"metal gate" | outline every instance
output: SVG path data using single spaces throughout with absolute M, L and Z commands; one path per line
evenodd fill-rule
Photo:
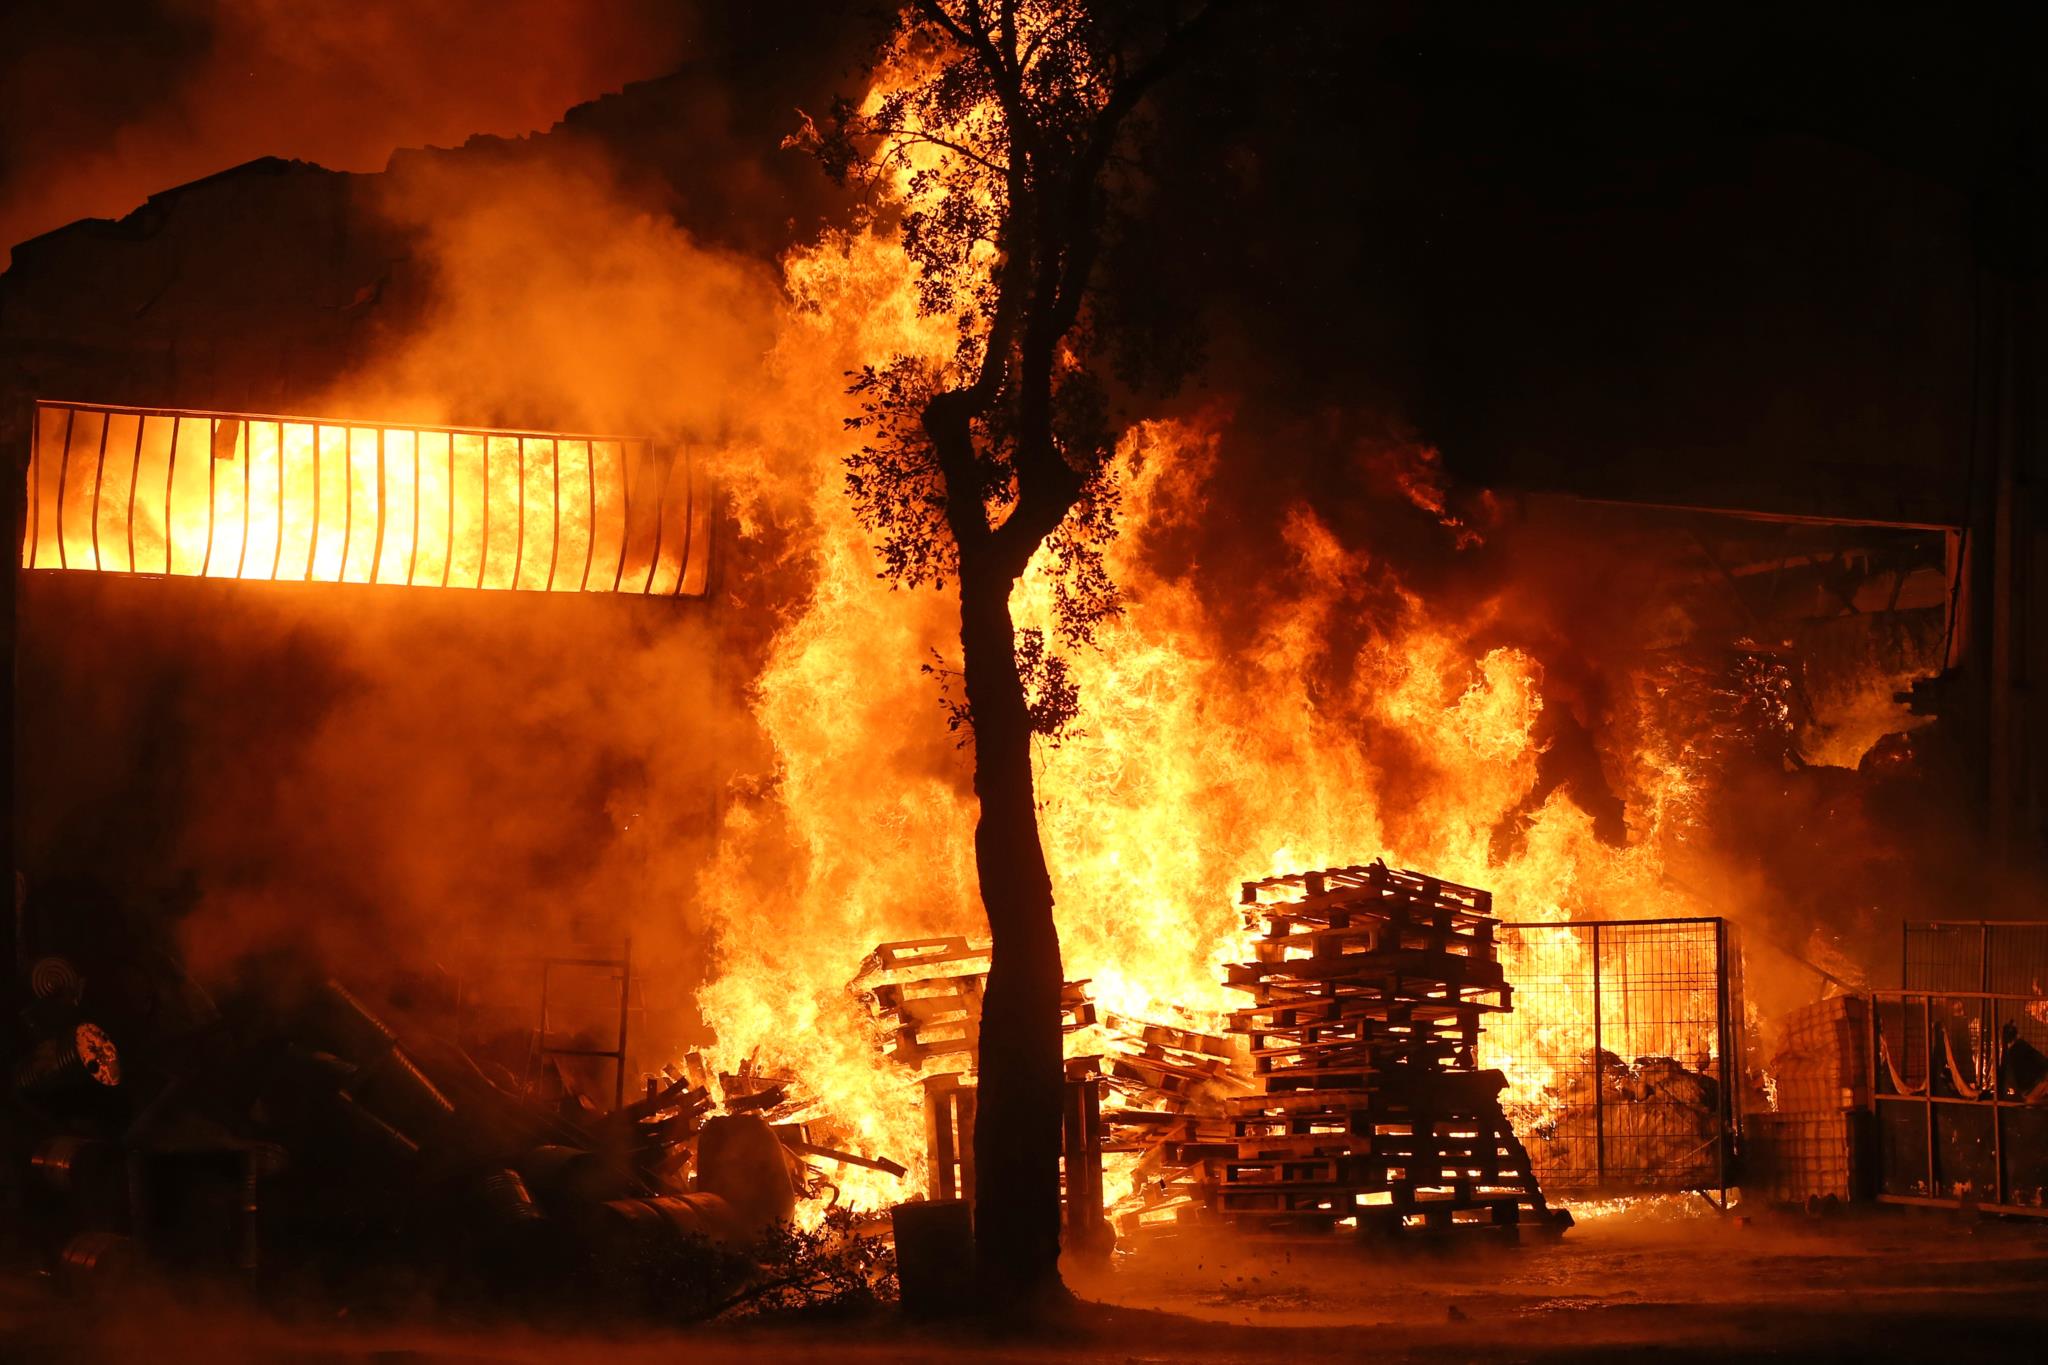
M 1732 925 L 1720 918 L 1502 924 L 1499 933 L 1501 959 L 1514 992 L 1512 1013 L 1494 1018 L 1481 1044 L 1484 1064 L 1502 1070 L 1509 1083 L 1502 1102 L 1546 1190 L 1602 1193 L 1716 1191 L 1725 1203 L 1738 1116 L 1740 988 Z

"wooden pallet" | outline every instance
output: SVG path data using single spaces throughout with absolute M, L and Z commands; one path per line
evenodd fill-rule
M 1270 1233 L 1354 1228 L 1363 1236 L 1561 1226 L 1545 1203 L 1526 1152 L 1500 1108 L 1501 1074 L 1477 1069 L 1476 1048 L 1483 1017 L 1510 1009 L 1512 994 L 1498 962 L 1490 894 L 1377 863 L 1245 883 L 1241 900 L 1248 926 L 1262 930 L 1251 961 L 1226 968 L 1226 984 L 1249 994 L 1252 1004 L 1231 1014 L 1231 1030 L 1249 1038 L 1258 1093 L 1230 1101 L 1232 1151 L 1209 1156 L 1216 1213 Z

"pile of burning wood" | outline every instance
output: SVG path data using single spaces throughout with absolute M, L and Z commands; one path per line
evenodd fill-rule
M 1063 1029 L 1070 1037 L 1066 1093 L 1068 1227 L 1081 1243 L 1095 1244 L 1104 1218 L 1123 1236 L 1173 1223 L 1207 1205 L 1207 1157 L 1221 1154 L 1228 1135 L 1224 1101 L 1248 1088 L 1240 1058 L 1228 1038 L 1184 1026 L 1098 1013 L 1085 980 L 1062 988 Z M 931 1199 L 971 1198 L 973 1190 L 974 1061 L 990 950 L 959 935 L 881 943 L 866 958 L 854 983 L 881 1030 L 882 1050 L 917 1074 L 925 1105 L 927 1191 Z M 1105 1162 L 1111 1164 L 1112 1195 L 1104 1206 Z
M 1249 1037 L 1261 1092 L 1229 1102 L 1235 1151 L 1221 1163 L 1215 1206 L 1233 1221 L 1283 1233 L 1352 1228 L 1365 1235 L 1481 1229 L 1510 1233 L 1523 1224 L 1560 1231 L 1570 1217 L 1547 1207 L 1525 1151 L 1499 1107 L 1503 1076 L 1475 1065 L 1481 1016 L 1509 1009 L 1509 991 L 1497 959 L 1489 893 L 1375 863 L 1245 883 L 1242 898 L 1248 928 L 1262 930 L 1255 961 L 1231 967 L 1227 984 L 1250 993 L 1253 1004 L 1234 1013 L 1233 1028 Z

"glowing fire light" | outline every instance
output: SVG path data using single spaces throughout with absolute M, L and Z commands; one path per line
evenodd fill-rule
M 708 570 L 710 502 L 688 459 L 675 452 L 661 460 L 649 442 L 620 437 L 414 426 L 39 401 L 28 488 L 23 567 L 194 577 L 670 596 L 703 594 Z

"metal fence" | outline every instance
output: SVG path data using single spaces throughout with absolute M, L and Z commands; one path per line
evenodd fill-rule
M 711 538 L 709 493 L 687 454 L 635 438 L 39 401 L 34 410 L 21 563 L 25 568 L 200 577 L 700 597 L 707 589 Z
M 2048 921 L 1931 921 L 1904 925 L 1902 986 L 1909 991 L 1958 992 L 2016 995 L 2048 995 Z
M 1871 1087 L 1876 1117 L 1878 1198 L 1886 1202 L 1957 1207 L 1969 1204 L 2000 1212 L 2043 1214 L 2048 1206 L 2048 994 L 1969 991 L 1905 990 L 1872 993 L 1870 1016 Z
M 1514 1012 L 1492 1019 L 1481 1050 L 1487 1065 L 1501 1068 L 1510 1083 L 1502 1101 L 1546 1190 L 1586 1192 L 1716 1191 L 1725 1202 L 1738 1115 L 1740 986 L 1730 924 L 1719 918 L 1500 925 L 1500 955 L 1514 993 Z

